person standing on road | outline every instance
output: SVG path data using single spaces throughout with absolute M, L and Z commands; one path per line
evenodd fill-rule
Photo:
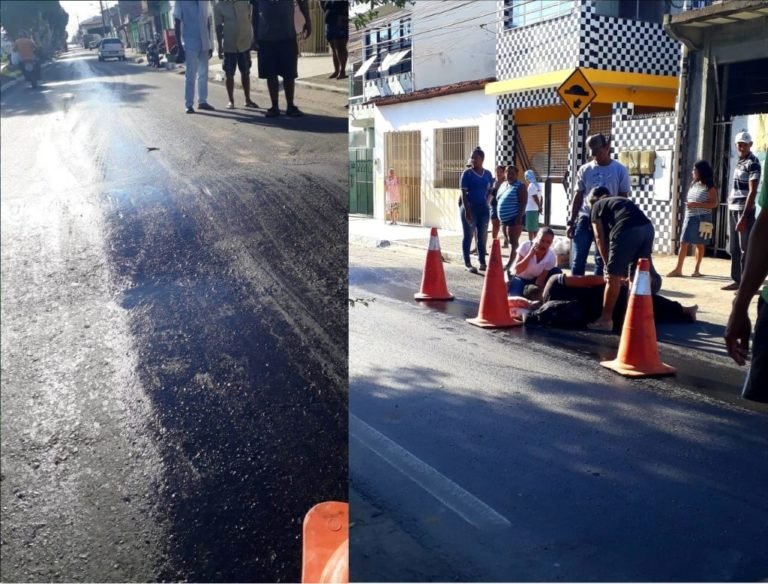
M 763 181 L 759 201 L 761 212 L 754 222 L 746 255 L 739 288 L 736 294 L 725 332 L 725 339 L 728 352 L 737 364 L 744 365 L 748 356 L 751 327 L 748 311 L 752 298 L 768 275 L 768 172 L 763 168 Z M 754 332 L 751 363 L 746 378 L 741 397 L 753 401 L 768 403 L 768 284 L 763 289 L 758 302 L 758 314 Z
M 518 178 L 518 170 L 516 166 L 511 165 L 506 167 L 507 181 L 499 188 L 498 207 L 498 213 L 505 235 L 510 245 L 510 255 L 504 269 L 508 272 L 515 259 L 519 243 L 519 238 L 522 231 L 524 215 L 524 210 L 527 204 L 527 188 Z
M 560 269 L 556 267 L 557 259 L 551 248 L 554 238 L 554 231 L 549 228 L 541 228 L 533 241 L 527 241 L 520 246 L 512 270 L 512 277 L 509 281 L 507 293 L 511 296 L 522 296 L 526 286 L 533 284 L 542 290 L 551 276 L 561 273 Z
M 463 230 L 462 251 L 466 269 L 472 273 L 479 272 L 472 264 L 470 258 L 470 247 L 475 231 L 477 238 L 477 246 L 481 271 L 486 271 L 486 241 L 490 216 L 490 197 L 493 180 L 491 172 L 483 168 L 484 153 L 479 146 L 472 153 L 471 157 L 472 167 L 465 170 L 462 174 L 460 180 L 461 197 L 460 214 Z
M 207 0 L 176 0 L 174 7 L 173 14 L 176 38 L 179 39 L 179 48 L 178 59 L 185 63 L 185 101 L 186 113 L 190 114 L 194 113 L 195 84 L 197 81 L 198 106 L 199 110 L 214 111 L 214 107 L 207 103 L 208 83 L 208 65 L 213 53 L 213 28 L 211 2 Z
M 332 50 L 334 68 L 334 72 L 329 78 L 343 79 L 348 77 L 346 71 L 348 55 L 347 47 L 349 35 L 349 25 L 348 21 L 349 3 L 347 0 L 337 0 L 327 1 L 321 0 L 320 4 L 325 13 L 325 33 L 326 39 Z
M 606 187 L 611 196 L 627 197 L 630 190 L 630 179 L 626 167 L 611 158 L 609 142 L 603 134 L 597 134 L 589 137 L 587 141 L 593 160 L 581 166 L 578 171 L 576 193 L 573 199 L 570 218 L 568 222 L 567 237 L 572 240 L 573 250 L 573 259 L 571 269 L 572 275 L 584 275 L 587 258 L 594 239 L 590 219 L 590 208 L 586 195 L 596 187 Z M 595 253 L 595 275 L 603 275 L 603 262 L 596 248 Z
M 652 223 L 638 207 L 628 198 L 611 196 L 608 188 L 601 186 L 590 191 L 591 218 L 596 246 L 604 262 L 607 272 L 605 293 L 602 313 L 598 320 L 588 325 L 591 330 L 613 331 L 612 315 L 623 281 L 628 278 L 632 281 L 636 263 L 641 258 L 648 258 L 650 263 L 651 292 L 656 295 L 661 287 L 661 278 L 655 270 L 651 257 L 655 233 Z
M 498 193 L 499 189 L 506 179 L 506 171 L 504 165 L 497 165 L 495 171 L 495 178 L 491 193 L 491 209 L 492 239 L 495 240 L 498 236 L 501 226 L 498 214 Z M 502 247 L 507 248 L 509 245 L 506 233 L 502 230 L 504 237 L 504 241 Z
M 400 182 L 395 172 L 394 168 L 389 168 L 388 176 L 385 180 L 385 197 L 389 222 L 393 225 L 397 224 L 400 200 Z
M 712 229 L 712 211 L 718 204 L 712 168 L 707 161 L 701 160 L 695 163 L 692 172 L 692 183 L 688 191 L 678 261 L 675 269 L 668 273 L 667 277 L 681 277 L 683 264 L 687 254 L 689 245 L 695 245 L 695 268 L 691 276 L 696 277 L 701 277 L 700 268 L 705 249 L 705 245 L 711 237 Z
M 266 79 L 272 105 L 266 112 L 267 117 L 275 117 L 280 115 L 279 104 L 279 81 L 278 77 L 282 77 L 285 96 L 287 104 L 285 114 L 290 117 L 299 117 L 304 115 L 294 103 L 295 81 L 298 76 L 297 66 L 298 62 L 298 47 L 296 30 L 294 22 L 294 0 L 250 0 L 253 8 L 252 23 L 255 38 L 254 43 L 258 50 L 258 68 L 259 78 Z M 311 24 L 307 0 L 297 0 L 299 9 L 305 20 L 303 31 L 306 39 L 311 33 Z
M 761 171 L 760 163 L 755 155 L 751 152 L 752 138 L 748 132 L 739 132 L 736 136 L 735 141 L 739 155 L 739 159 L 734 170 L 733 182 L 728 205 L 729 227 L 729 250 L 731 257 L 731 274 L 732 282 L 721 289 L 730 291 L 738 290 L 741 280 L 743 266 L 751 231 L 755 221 L 755 199 Z
M 530 168 L 524 172 L 524 177 L 527 183 L 527 188 L 528 198 L 525 210 L 525 228 L 531 241 L 537 237 L 537 233 L 539 229 L 539 216 L 542 212 L 542 207 L 541 190 L 536 180 L 535 172 Z
M 245 107 L 257 109 L 258 105 L 250 98 L 250 78 L 251 60 L 250 51 L 253 40 L 251 20 L 251 6 L 248 0 L 219 0 L 214 7 L 214 19 L 216 31 L 218 55 L 223 62 L 223 68 L 226 78 L 226 87 L 229 99 L 226 109 L 234 109 L 234 79 L 236 68 L 240 71 L 245 100 Z

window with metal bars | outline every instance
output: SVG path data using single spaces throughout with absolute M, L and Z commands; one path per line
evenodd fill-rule
M 474 148 L 478 145 L 479 137 L 479 126 L 446 128 L 435 130 L 435 175 L 434 188 L 458 188 L 461 175 L 465 169 L 468 158 Z

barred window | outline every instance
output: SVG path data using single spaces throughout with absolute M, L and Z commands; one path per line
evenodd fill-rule
M 458 189 L 461 175 L 465 169 L 467 161 L 473 149 L 478 145 L 479 137 L 479 126 L 467 127 L 435 129 L 435 179 L 434 184 L 435 188 L 449 188 Z

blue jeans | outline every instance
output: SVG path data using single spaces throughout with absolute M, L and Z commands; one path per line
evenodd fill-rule
M 486 245 L 488 226 L 490 219 L 490 207 L 485 203 L 480 204 L 470 204 L 470 210 L 472 217 L 472 222 L 471 224 L 466 221 L 463 204 L 459 209 L 463 232 L 462 249 L 465 265 L 471 265 L 470 254 L 471 242 L 476 229 L 477 237 L 477 245 L 479 261 L 481 265 L 486 265 Z
M 594 240 L 594 235 L 589 216 L 580 216 L 575 226 L 572 242 L 573 248 L 573 258 L 571 267 L 572 275 L 583 276 L 585 273 L 586 262 L 589 252 Z M 604 263 L 596 247 L 594 254 L 595 268 L 594 275 L 603 275 Z
M 508 285 L 508 296 L 523 296 L 524 289 L 528 285 L 535 284 L 536 278 L 526 279 L 521 278 L 518 276 L 513 276 Z M 548 281 L 551 276 L 561 274 L 562 270 L 557 267 L 550 269 L 544 282 Z

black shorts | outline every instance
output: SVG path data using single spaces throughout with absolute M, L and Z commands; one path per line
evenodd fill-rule
M 236 53 L 225 53 L 223 63 L 223 70 L 227 76 L 234 76 L 236 69 L 239 69 L 242 74 L 249 74 L 252 63 L 249 50 L 244 52 Z
M 742 394 L 743 398 L 768 404 L 768 304 L 761 296 L 758 301 L 758 314 L 755 326 L 752 347 L 752 357 Z
M 294 38 L 281 41 L 263 41 L 259 43 L 258 66 L 258 70 L 259 78 L 264 79 L 279 77 L 291 80 L 298 78 L 297 68 L 298 50 L 297 40 Z

